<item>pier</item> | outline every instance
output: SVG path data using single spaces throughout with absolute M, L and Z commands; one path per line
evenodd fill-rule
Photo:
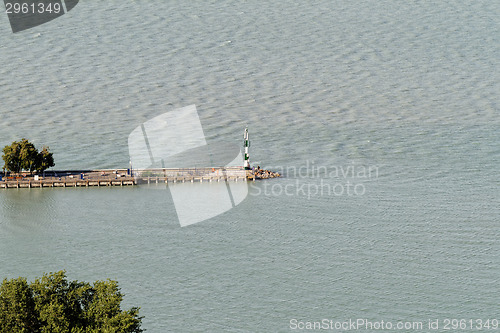
M 80 187 L 91 187 L 132 186 L 144 184 L 166 184 L 204 182 L 226 182 L 230 181 L 241 182 L 280 177 L 281 174 L 266 170 L 250 167 L 249 150 L 250 144 L 248 131 L 246 127 L 244 134 L 244 166 L 206 167 L 195 168 L 127 169 L 76 170 L 45 171 L 40 174 L 29 174 L 25 172 L 5 174 L 0 172 L 0 189 L 18 188 L 48 188 L 61 187 L 65 188 Z
M 255 172 L 252 170 L 246 170 L 242 167 L 227 167 L 223 168 L 183 168 L 161 169 L 133 170 L 131 175 L 128 169 L 79 170 L 57 171 L 49 171 L 45 172 L 45 176 L 39 175 L 29 176 L 25 174 L 10 176 L 1 176 L 0 188 L 4 189 L 15 188 L 20 188 L 89 187 L 130 186 L 145 184 L 164 184 L 204 182 L 217 182 L 234 181 L 234 182 L 251 180 L 256 181 Z

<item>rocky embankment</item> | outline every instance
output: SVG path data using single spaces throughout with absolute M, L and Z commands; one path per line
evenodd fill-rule
M 266 170 L 258 168 L 259 169 L 255 169 L 255 178 L 257 179 L 261 179 L 276 178 L 281 176 L 279 173 Z

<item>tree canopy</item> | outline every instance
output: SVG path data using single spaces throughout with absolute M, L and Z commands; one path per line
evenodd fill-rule
M 134 307 L 127 311 L 121 310 L 120 306 L 123 297 L 116 281 L 111 280 L 94 282 L 92 285 L 86 282 L 72 281 L 67 281 L 65 270 L 54 273 L 44 274 L 42 278 L 38 278 L 32 283 L 28 283 L 26 279 L 21 277 L 16 279 L 4 280 L 0 287 L 0 333 L 39 333 L 43 332 L 66 333 L 96 333 L 100 332 L 115 333 L 136 333 L 143 332 L 140 326 L 142 319 L 139 315 L 139 308 Z
M 5 146 L 3 149 L 3 154 L 2 158 L 5 162 L 4 169 L 17 173 L 23 170 L 32 172 L 35 171 L 42 172 L 51 167 L 55 166 L 53 156 L 48 147 L 43 147 L 40 153 L 33 144 L 24 138 L 19 141 L 15 141 L 10 145 Z

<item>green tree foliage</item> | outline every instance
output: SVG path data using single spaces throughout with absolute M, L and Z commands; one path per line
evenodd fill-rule
M 35 171 L 41 172 L 55 165 L 52 152 L 51 154 L 48 147 L 44 147 L 39 153 L 34 144 L 24 138 L 19 141 L 15 141 L 10 145 L 4 147 L 3 150 L 4 155 L 2 157 L 5 163 L 4 168 L 9 171 L 18 173 L 23 170 L 32 172 Z
M 28 140 L 23 138 L 20 143 L 20 147 L 21 147 L 19 156 L 21 169 L 31 171 L 33 171 L 36 163 L 37 162 L 38 152 L 33 143 L 29 142 Z
M 54 160 L 53 158 L 53 154 L 49 152 L 49 148 L 44 146 L 41 151 L 37 154 L 35 168 L 33 169 L 39 172 L 42 172 L 47 169 L 51 167 L 55 166 Z
M 64 271 L 47 274 L 30 284 L 23 278 L 9 280 L 5 279 L 0 287 L 0 333 L 28 332 L 33 333 L 43 332 L 64 333 L 96 333 L 100 332 L 113 333 L 133 333 L 144 332 L 140 327 L 142 319 L 139 315 L 139 308 L 133 308 L 127 311 L 121 310 L 120 305 L 123 299 L 117 282 L 112 280 L 102 281 L 97 281 L 92 285 L 86 282 L 68 281 Z
M 13 172 L 18 172 L 22 169 L 21 166 L 21 162 L 20 155 L 21 147 L 19 143 L 19 142 L 14 141 L 10 146 L 5 146 L 3 149 L 3 153 L 2 160 L 3 158 L 5 164 L 3 168 Z
M 22 333 L 37 332 L 38 326 L 39 328 L 37 316 L 35 314 L 35 304 L 32 291 L 25 278 L 16 278 L 18 279 L 4 280 L 0 288 L 0 332 L 18 332 Z

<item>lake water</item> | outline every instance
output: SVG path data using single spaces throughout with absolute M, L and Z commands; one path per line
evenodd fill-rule
M 0 190 L 0 278 L 24 276 L 31 280 L 45 272 L 65 269 L 70 279 L 90 281 L 109 278 L 118 280 L 125 296 L 124 307 L 140 306 L 147 332 L 293 332 L 291 321 L 354 320 L 361 318 L 374 322 L 425 322 L 438 319 L 442 331 L 445 319 L 498 319 L 500 260 L 500 187 L 499 26 L 500 4 L 494 1 L 454 2 L 341 1 L 291 2 L 200 2 L 113 1 L 82 1 L 71 12 L 49 23 L 13 35 L 6 14 L 0 18 L 0 147 L 26 136 L 38 146 L 48 145 L 54 153 L 57 169 L 106 168 L 129 167 L 127 136 L 140 124 L 167 111 L 196 103 L 207 142 L 221 141 L 241 145 L 244 126 L 250 127 L 252 164 L 284 172 L 285 178 L 249 183 L 249 195 L 240 205 L 208 221 L 180 228 L 170 192 L 163 187 Z

